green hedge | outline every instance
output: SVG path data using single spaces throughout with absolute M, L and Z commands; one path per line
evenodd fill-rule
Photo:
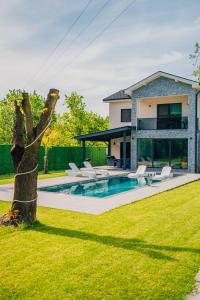
M 10 152 L 12 146 L 10 145 L 0 145 L 0 174 L 3 174 L 14 173 L 14 169 Z M 40 147 L 39 156 L 39 171 L 43 170 L 44 162 L 44 156 L 45 150 L 44 152 L 44 147 Z
M 82 147 L 72 146 L 70 147 L 53 147 L 49 149 L 49 170 L 59 170 L 68 169 L 68 166 L 69 162 L 75 162 L 80 168 L 82 165 Z M 94 166 L 103 165 L 107 164 L 106 163 L 106 147 L 86 147 L 86 158 L 89 158 Z
M 10 153 L 11 147 L 10 145 L 0 145 L 0 174 L 14 173 L 14 170 Z
M 70 147 L 51 147 L 49 150 L 49 170 L 63 170 L 68 169 L 68 162 L 75 162 L 80 168 L 82 165 L 82 147 L 72 146 Z M 11 145 L 0 145 L 0 174 L 14 173 L 13 165 L 10 153 Z M 95 166 L 102 165 L 106 165 L 106 147 L 86 147 L 86 158 L 90 158 L 93 165 Z M 44 162 L 44 147 L 40 147 L 39 160 L 39 171 L 43 170 Z

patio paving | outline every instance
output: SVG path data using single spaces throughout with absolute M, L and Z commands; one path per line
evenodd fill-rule
M 98 215 L 122 205 L 128 204 L 154 195 L 180 186 L 196 180 L 200 180 L 200 174 L 194 174 L 188 173 L 165 181 L 154 184 L 151 186 L 144 186 L 137 189 L 131 190 L 103 198 L 92 197 L 75 195 L 68 195 L 60 193 L 50 192 L 38 191 L 38 206 L 68 210 L 86 213 L 94 214 Z M 53 185 L 57 185 L 65 183 L 74 183 L 82 181 L 91 181 L 91 179 L 80 177 L 72 177 L 66 176 L 64 177 L 60 177 L 47 179 L 38 181 L 38 187 L 44 187 Z M 0 185 L 0 200 L 11 201 L 13 194 L 13 184 Z M 110 170 L 110 176 L 122 175 L 127 174 L 127 171 L 118 171 Z

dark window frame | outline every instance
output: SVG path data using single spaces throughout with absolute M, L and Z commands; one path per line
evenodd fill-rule
M 131 122 L 131 114 L 131 109 L 121 109 L 121 122 Z M 125 119 L 123 114 L 124 112 L 128 113 L 126 112 L 130 113 L 130 115 L 129 115 L 128 114 L 124 116 L 128 116 L 127 115 L 129 116 L 127 117 L 130 117 L 130 119 L 129 121 L 129 118 L 127 118 L 127 119 Z

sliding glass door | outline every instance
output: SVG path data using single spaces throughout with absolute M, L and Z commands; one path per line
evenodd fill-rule
M 185 139 L 180 139 L 182 140 L 176 139 L 172 140 L 171 141 L 171 166 L 174 168 L 183 168 L 183 169 L 187 168 L 188 146 L 188 141 Z
M 157 107 L 157 129 L 180 129 L 181 127 L 182 108 L 182 104 L 180 103 L 172 103 L 170 104 L 158 104 Z
M 188 139 L 138 139 L 138 165 L 144 164 L 150 167 L 161 168 L 164 166 L 169 165 L 173 168 L 182 169 L 187 169 L 188 147 Z
M 157 140 L 153 140 L 153 167 L 160 168 L 164 166 L 169 164 L 169 140 L 164 139 L 161 139 Z
M 152 161 L 153 157 L 152 154 L 152 140 L 150 139 L 138 139 L 138 165 L 146 165 L 148 167 L 152 167 Z

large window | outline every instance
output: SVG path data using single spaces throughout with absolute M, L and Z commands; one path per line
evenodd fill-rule
M 150 139 L 138 139 L 138 165 L 145 165 L 149 167 L 152 167 L 152 161 L 153 157 L 152 154 L 152 140 Z
M 165 139 L 160 139 L 156 140 L 153 140 L 153 166 L 157 168 L 161 168 L 169 164 L 169 140 Z
M 182 104 L 180 103 L 172 103 L 170 104 L 158 104 L 157 107 L 157 129 L 180 129 L 181 127 L 182 108 Z
M 150 167 L 161 168 L 164 166 L 169 165 L 173 168 L 182 169 L 186 169 L 188 166 L 187 160 L 188 154 L 188 143 L 187 139 L 138 139 L 138 165 L 144 164 Z
M 131 109 L 121 109 L 121 122 L 131 122 Z
M 170 104 L 158 104 L 157 107 L 157 117 L 164 118 L 168 117 L 169 118 L 177 117 L 181 117 L 182 113 L 182 103 L 172 103 Z
M 173 139 L 175 140 L 171 140 L 171 166 L 174 168 L 187 168 L 188 147 L 188 141 L 185 139 Z

